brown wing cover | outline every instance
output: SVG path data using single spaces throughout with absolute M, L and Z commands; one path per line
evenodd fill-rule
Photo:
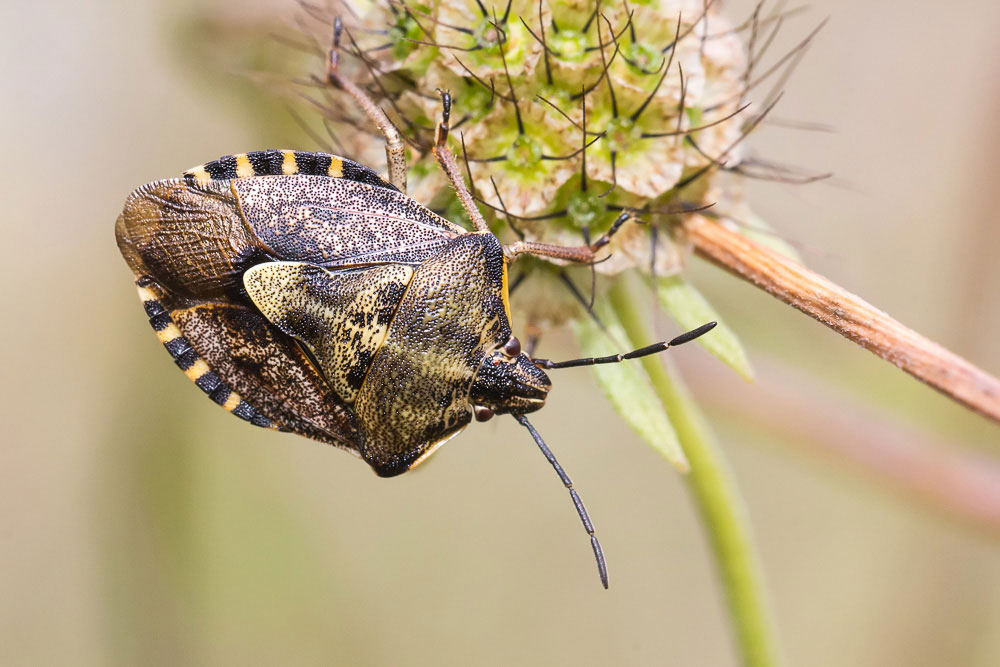
M 388 264 L 357 270 L 332 272 L 312 264 L 297 262 L 269 262 L 252 267 L 244 276 L 244 283 L 248 293 L 260 311 L 275 327 L 305 344 L 317 361 L 325 377 L 343 401 L 353 403 L 372 361 L 385 338 L 391 321 L 414 271 L 408 265 Z
M 503 303 L 504 273 L 502 246 L 492 234 L 466 234 L 450 242 L 443 250 L 416 269 L 383 344 L 355 401 L 355 410 L 365 437 L 362 455 L 382 477 L 405 472 L 415 462 L 463 428 L 470 421 L 469 388 L 486 353 L 504 344 L 512 334 Z
M 214 371 L 222 377 L 255 408 L 289 430 L 360 453 L 361 436 L 350 410 L 332 396 L 305 356 L 295 343 L 274 330 L 260 314 L 243 307 L 218 304 L 209 304 L 172 311 L 173 318 L 186 337 Z
M 130 195 L 116 224 L 116 236 L 120 250 L 137 278 L 151 277 L 165 290 L 177 297 L 199 300 L 225 298 L 239 282 L 243 272 L 256 255 L 260 254 L 259 245 L 239 214 L 236 199 L 227 182 L 208 182 L 195 185 L 187 184 L 177 178 L 145 184 Z
M 385 263 L 419 264 L 464 231 L 401 193 L 348 180 L 313 176 L 265 176 L 232 181 L 233 190 L 239 198 L 241 210 L 260 243 L 274 256 L 284 260 L 309 262 L 329 267 Z

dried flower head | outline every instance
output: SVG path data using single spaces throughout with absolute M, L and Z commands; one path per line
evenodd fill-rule
M 344 48 L 355 56 L 355 72 L 406 137 L 412 150 L 411 194 L 461 218 L 445 179 L 438 173 L 429 152 L 440 104 L 436 89 L 450 90 L 455 104 L 451 147 L 464 163 L 471 188 L 499 235 L 573 246 L 604 233 L 623 209 L 635 212 L 641 222 L 627 224 L 612 241 L 608 258 L 593 267 L 599 273 L 612 275 L 634 268 L 663 277 L 678 273 L 685 258 L 674 233 L 680 217 L 713 204 L 721 180 L 744 159 L 742 140 L 760 117 L 747 107 L 750 62 L 742 37 L 761 28 L 760 16 L 734 29 L 715 2 L 699 0 L 654 0 L 608 3 L 595 0 L 513 0 L 498 6 L 479 0 L 433 0 L 417 3 L 388 0 L 374 4 L 365 16 L 348 21 L 349 43 Z M 524 313 L 529 324 L 541 326 L 564 321 L 582 313 L 579 300 L 560 281 L 560 287 L 537 294 Z M 356 155 L 371 146 L 352 145 L 347 148 Z M 532 264 L 533 271 L 562 271 Z
M 616 224 L 617 232 L 593 265 L 572 265 L 552 259 L 523 257 L 512 268 L 510 287 L 513 322 L 530 346 L 551 327 L 570 323 L 584 352 L 595 357 L 649 344 L 652 333 L 641 330 L 633 314 L 649 315 L 650 295 L 683 331 L 713 320 L 721 324 L 698 342 L 748 380 L 753 374 L 739 340 L 681 271 L 697 225 L 709 218 L 730 228 L 767 227 L 751 212 L 743 196 L 742 177 L 802 182 L 812 177 L 750 157 L 743 142 L 771 111 L 789 74 L 815 32 L 789 52 L 762 62 L 785 18 L 796 10 L 765 11 L 762 3 L 739 26 L 730 23 L 715 0 L 504 0 L 504 5 L 478 0 L 375 0 L 364 10 L 345 0 L 324 10 L 300 0 L 308 20 L 300 24 L 325 56 L 335 15 L 343 26 L 334 77 L 314 76 L 299 93 L 322 111 L 332 150 L 374 166 L 381 164 L 384 142 L 363 107 L 374 101 L 408 147 L 408 195 L 454 221 L 471 223 L 448 178 L 439 168 L 431 151 L 441 110 L 441 91 L 449 91 L 453 103 L 448 141 L 471 192 L 492 231 L 506 243 L 522 240 L 573 247 L 600 239 Z M 682 470 L 688 467 L 676 435 L 647 377 L 624 364 L 595 370 L 600 385 L 623 417 L 646 441 Z M 762 93 L 762 82 L 775 87 Z

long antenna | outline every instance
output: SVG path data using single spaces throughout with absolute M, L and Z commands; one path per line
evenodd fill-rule
M 709 322 L 695 329 L 682 334 L 666 342 L 659 342 L 627 353 L 594 358 L 583 358 L 559 362 L 555 362 L 544 359 L 535 359 L 531 361 L 538 367 L 544 369 L 555 369 L 621 362 L 625 360 L 637 358 L 658 353 L 665 350 L 691 341 L 708 332 L 716 326 L 717 322 Z
M 607 589 L 609 585 L 607 567 L 601 546 L 595 534 L 594 528 L 583 502 L 574 488 L 571 480 L 536 430 L 524 415 L 513 414 L 513 417 L 528 430 L 535 442 L 561 479 L 564 485 L 568 490 L 585 529 L 589 535 L 603 587 Z

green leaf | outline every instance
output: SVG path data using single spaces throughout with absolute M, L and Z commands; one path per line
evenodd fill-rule
M 684 330 L 689 330 L 710 321 L 718 321 L 718 326 L 708 334 L 697 339 L 701 345 L 748 381 L 753 381 L 754 375 L 742 345 L 731 328 L 726 325 L 711 305 L 697 289 L 688 283 L 679 275 L 657 278 L 656 292 L 662 306 Z
M 686 473 L 690 468 L 673 428 L 641 365 L 637 363 L 625 363 L 597 365 L 592 367 L 598 383 L 614 407 L 634 431 L 681 472 Z M 603 356 L 624 352 L 615 341 L 629 341 L 628 337 L 613 310 L 606 303 L 595 306 L 594 312 L 606 328 L 606 333 L 590 318 L 581 319 L 573 327 L 583 353 L 588 356 Z

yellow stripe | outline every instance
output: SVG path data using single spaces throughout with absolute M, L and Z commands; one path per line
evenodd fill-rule
M 198 357 L 194 364 L 184 371 L 185 375 L 191 380 L 195 382 L 205 374 L 210 372 L 210 368 L 204 360 Z
M 282 174 L 287 175 L 293 175 L 298 173 L 298 167 L 295 158 L 294 151 L 286 150 L 281 152 L 283 156 L 282 169 Z
M 339 178 L 343 176 L 342 164 L 342 160 L 334 156 L 331 156 L 331 161 L 330 165 L 328 169 L 328 175 L 331 177 Z
M 412 470 L 428 460 L 430 456 L 436 452 L 441 446 L 456 436 L 464 430 L 466 426 L 463 426 L 455 432 L 430 445 L 428 449 L 415 460 L 406 470 Z
M 137 286 L 137 290 L 139 295 L 140 300 L 145 304 L 148 301 L 158 301 L 157 295 L 152 291 L 145 287 Z
M 185 175 L 189 175 L 196 180 L 201 181 L 208 181 L 212 180 L 211 177 L 203 165 L 200 165 L 185 172 Z
M 506 316 L 509 323 L 511 320 L 511 312 L 509 299 L 508 276 L 508 268 L 506 258 L 502 263 L 502 279 L 501 296 Z
M 225 402 L 222 406 L 226 411 L 231 412 L 238 406 L 242 399 L 235 391 L 232 391 L 229 396 Z
M 211 367 L 199 356 L 191 366 L 183 371 L 191 381 L 196 382 L 205 374 L 211 372 Z M 155 332 L 160 342 L 164 344 L 181 336 L 181 332 L 172 321 L 165 329 Z M 230 395 L 221 407 L 231 413 L 240 403 L 243 399 L 237 392 L 230 390 Z M 145 303 L 149 301 L 160 302 L 157 296 L 152 290 L 137 285 L 137 290 L 141 301 Z M 280 426 L 272 420 L 268 428 L 280 432 Z
M 180 331 L 175 324 L 171 322 L 168 326 L 161 330 L 155 332 L 160 342 L 164 344 L 182 336 Z
M 199 355 L 191 366 L 183 371 L 190 381 L 196 382 L 203 376 L 212 370 Z M 181 336 L 181 332 L 175 324 L 171 322 L 165 329 L 155 332 L 160 342 L 164 344 Z M 239 405 L 242 400 L 241 396 L 231 389 L 229 396 L 222 407 L 230 413 Z M 157 296 L 152 290 L 137 285 L 137 290 L 141 301 L 145 303 L 151 301 L 160 302 Z M 273 419 L 267 428 L 277 431 L 281 431 L 279 425 Z
M 239 154 L 235 156 L 236 162 L 236 174 L 238 178 L 244 178 L 254 176 L 255 172 L 246 154 Z
M 155 332 L 160 342 L 165 344 L 181 336 L 181 332 L 172 321 L 168 326 L 161 330 Z M 140 298 L 143 304 L 150 301 L 154 301 L 159 303 L 157 295 L 152 291 L 144 287 L 137 286 L 137 290 Z

